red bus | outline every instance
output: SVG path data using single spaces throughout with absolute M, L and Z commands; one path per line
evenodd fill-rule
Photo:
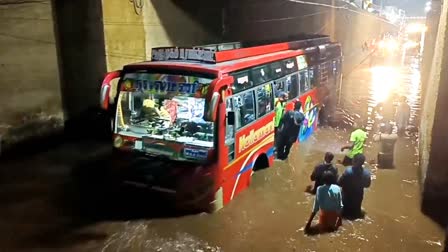
M 342 56 L 340 44 L 331 42 L 327 36 L 317 38 L 258 45 L 239 43 L 230 43 L 187 48 L 153 48 L 151 61 L 125 65 L 122 70 L 108 73 L 102 85 L 101 96 L 102 107 L 114 113 L 112 126 L 114 151 L 120 162 L 114 169 L 123 184 L 142 187 L 164 194 L 182 208 L 215 211 L 227 204 L 250 184 L 252 172 L 257 169 L 272 166 L 274 158 L 274 101 L 278 92 L 285 91 L 289 93 L 288 109 L 292 109 L 294 101 L 301 100 L 306 120 L 297 139 L 302 142 L 316 129 L 319 111 L 319 101 L 334 97 L 340 80 Z M 110 80 L 118 78 L 117 95 L 109 102 Z

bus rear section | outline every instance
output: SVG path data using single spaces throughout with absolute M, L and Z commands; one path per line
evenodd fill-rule
M 318 118 L 319 85 L 324 83 L 320 66 L 325 57 L 318 56 L 323 50 L 315 49 L 329 43 L 329 38 L 308 41 L 297 41 L 250 47 L 232 45 L 230 49 L 220 45 L 192 48 L 171 48 L 153 49 L 153 61 L 124 66 L 123 70 L 111 73 L 106 78 L 102 87 L 101 100 L 104 108 L 113 111 L 113 143 L 117 160 L 114 170 L 124 185 L 144 188 L 166 195 L 175 205 L 183 208 L 215 211 L 227 204 L 250 184 L 253 171 L 272 166 L 274 159 L 274 111 L 275 99 L 279 92 L 289 92 L 288 109 L 299 99 L 307 120 L 297 140 L 304 141 L 316 127 Z M 108 104 L 106 97 L 111 88 L 109 81 L 114 78 L 119 78 L 116 97 Z

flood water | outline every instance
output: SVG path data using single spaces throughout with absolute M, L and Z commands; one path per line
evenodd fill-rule
M 92 197 L 93 200 L 78 200 L 69 185 L 72 165 L 82 159 L 99 158 L 109 147 L 90 143 L 63 146 L 59 149 L 23 160 L 3 164 L 0 170 L 0 216 L 0 251 L 224 251 L 441 251 L 444 237 L 443 232 L 420 212 L 420 193 L 415 136 L 400 138 L 396 146 L 395 169 L 377 169 L 375 165 L 376 143 L 369 142 L 365 152 L 373 175 L 372 186 L 366 190 L 363 206 L 366 212 L 364 220 L 344 221 L 342 227 L 335 233 L 307 236 L 302 232 L 311 211 L 314 197 L 305 192 L 314 165 L 321 162 L 325 151 L 331 151 L 336 154 L 335 160 L 344 158 L 339 148 L 347 143 L 349 132 L 345 129 L 321 128 L 300 146 L 295 145 L 288 161 L 276 161 L 274 167 L 255 173 L 250 187 L 217 213 L 179 216 L 168 214 L 155 214 L 150 210 L 158 207 L 158 203 L 142 195 L 138 197 L 112 194 Z M 363 65 L 344 80 L 342 103 L 347 117 L 354 118 L 359 117 L 368 118 L 371 126 L 377 121 L 371 110 L 379 102 L 383 101 L 391 94 L 406 95 L 412 108 L 413 123 L 419 109 L 419 67 L 408 64 L 404 66 L 377 66 L 373 69 Z M 340 173 L 345 168 L 339 166 Z

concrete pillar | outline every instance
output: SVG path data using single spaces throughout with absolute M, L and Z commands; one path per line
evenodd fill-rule
M 76 117 L 87 109 L 98 105 L 98 99 L 99 85 L 106 70 L 103 29 L 102 20 L 102 8 L 101 1 L 97 0 L 53 0 L 53 11 L 56 22 L 55 27 L 57 38 L 57 43 L 61 84 L 60 88 L 66 120 L 70 120 Z
M 423 212 L 439 223 L 445 225 L 448 223 L 448 190 L 446 189 L 448 184 L 448 156 L 446 152 L 448 148 L 448 118 L 446 115 L 446 109 L 448 106 L 448 71 L 445 70 L 448 65 L 448 6 L 444 5 L 441 13 L 436 42 L 434 49 L 434 55 L 429 76 L 429 81 L 426 90 L 421 119 L 419 149 L 420 147 L 420 154 L 421 176 L 423 188 L 422 208 Z

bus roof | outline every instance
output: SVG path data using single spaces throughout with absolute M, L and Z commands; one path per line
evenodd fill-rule
M 222 62 L 214 64 L 180 60 L 174 61 L 148 61 L 130 64 L 125 66 L 126 70 L 138 69 L 153 68 L 159 68 L 188 71 L 202 72 L 210 74 L 218 75 L 240 70 L 251 67 L 257 65 L 297 56 L 305 54 L 303 50 L 287 50 L 283 51 L 277 52 L 272 53 L 249 57 L 245 58 Z
M 152 68 L 166 68 L 176 70 L 201 72 L 211 74 L 218 75 L 251 67 L 257 65 L 297 56 L 305 54 L 305 50 L 309 48 L 318 48 L 325 51 L 325 46 L 331 44 L 329 36 L 316 36 L 294 37 L 294 39 L 259 42 L 246 42 L 242 43 L 238 42 L 215 44 L 211 45 L 197 46 L 190 48 L 168 47 L 154 48 L 152 51 L 152 61 L 148 61 L 132 64 L 125 66 L 125 70 Z

